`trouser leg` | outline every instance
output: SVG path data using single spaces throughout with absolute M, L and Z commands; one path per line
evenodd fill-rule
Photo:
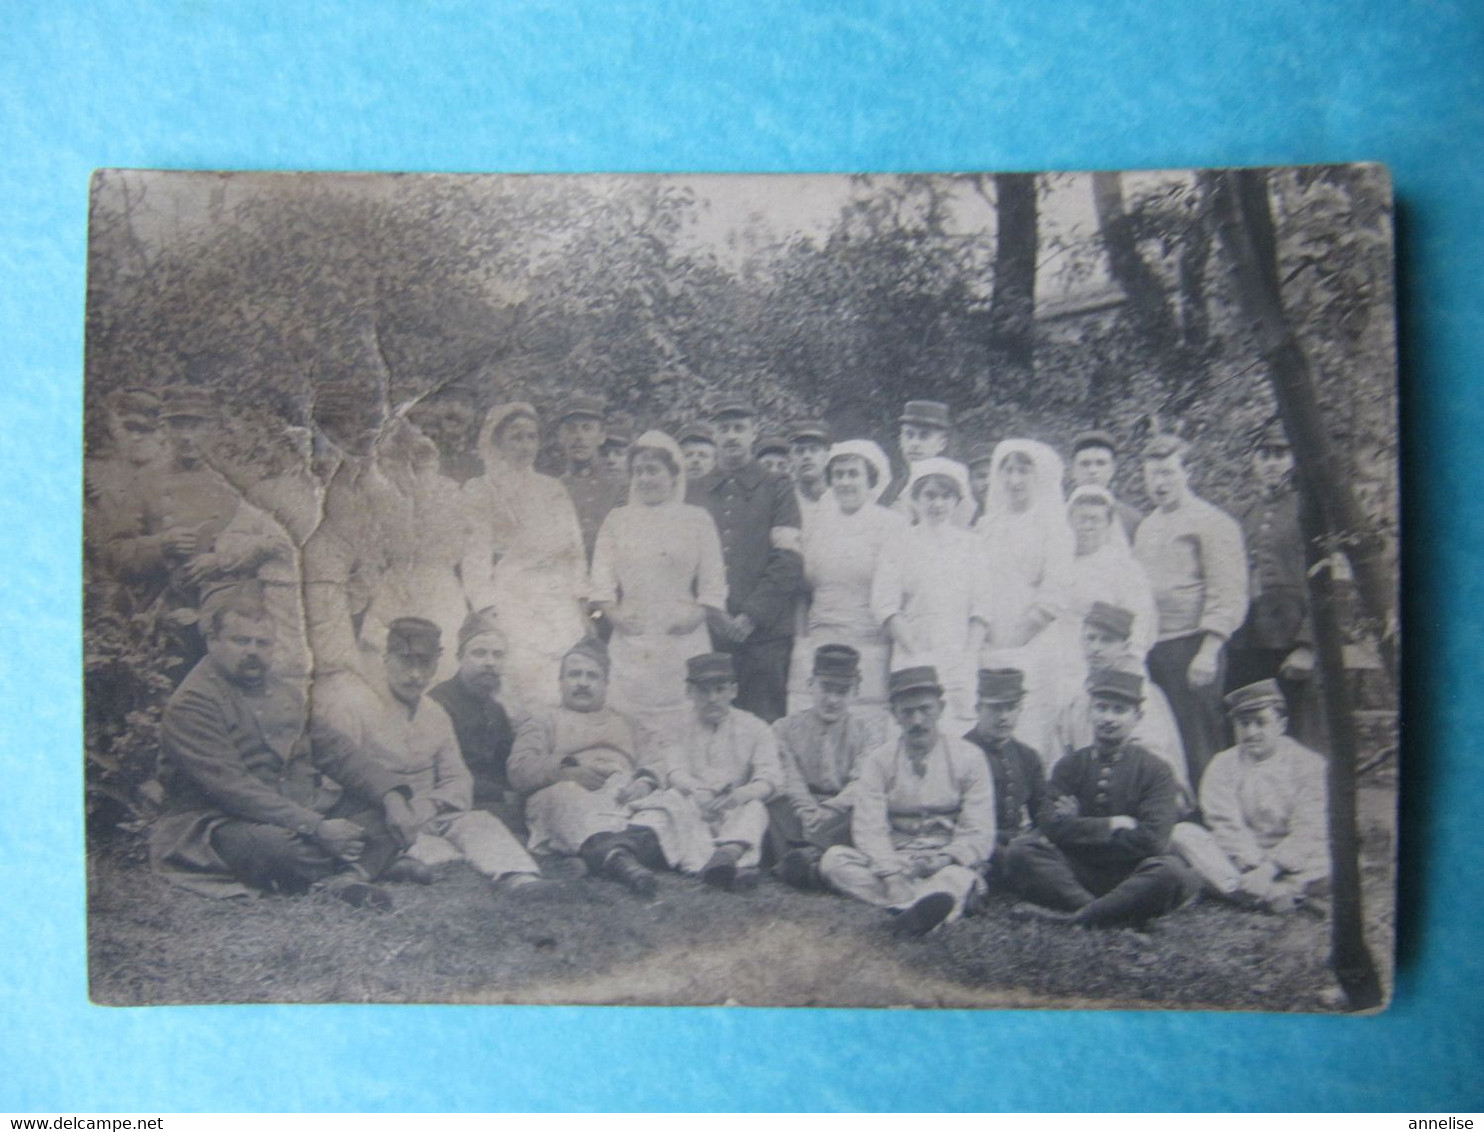
M 727 811 L 713 828 L 713 836 L 716 843 L 734 843 L 743 846 L 743 852 L 737 863 L 742 868 L 756 868 L 761 860 L 761 847 L 767 832 L 768 812 L 762 801 L 750 801 Z
M 837 845 L 826 852 L 819 865 L 820 874 L 829 886 L 844 894 L 877 906 L 902 908 L 910 906 L 914 902 L 913 887 L 903 874 L 898 873 L 883 877 L 877 874 L 869 857 L 854 848 Z
M 1157 643 L 1148 654 L 1147 663 L 1151 678 L 1165 692 L 1185 749 L 1189 780 L 1193 794 L 1197 792 L 1205 768 L 1222 745 L 1224 718 L 1221 701 L 1226 651 L 1220 654 L 1215 681 L 1203 687 L 1191 687 L 1187 677 L 1188 666 L 1200 648 L 1203 633 Z
M 1173 828 L 1170 843 L 1171 852 L 1180 857 L 1215 893 L 1229 895 L 1240 887 L 1241 874 L 1235 865 L 1221 848 L 1208 829 L 1192 822 L 1179 822 Z
M 1029 834 L 1016 839 L 1001 851 L 1004 855 L 1003 871 L 1006 882 L 1012 889 L 1031 901 L 1062 911 L 1075 911 L 1091 903 L 1095 898 L 1083 884 L 1066 855 L 1041 834 Z
M 730 647 L 736 667 L 739 690 L 736 705 L 771 724 L 784 716 L 786 709 L 787 676 L 793 641 L 792 637 L 779 637 L 759 641 L 751 640 Z
M 300 893 L 339 870 L 343 864 L 322 850 L 312 839 L 277 826 L 235 820 L 219 824 L 211 834 L 213 848 L 238 880 L 252 887 L 289 893 Z
M 573 782 L 557 782 L 533 794 L 527 802 L 527 815 L 532 849 L 538 852 L 549 852 L 564 855 L 575 855 L 586 840 L 595 834 L 622 830 L 628 824 L 606 791 L 591 791 Z
M 665 871 L 668 866 L 655 831 L 645 826 L 633 825 L 621 831 L 597 833 L 587 839 L 580 848 L 579 854 L 591 875 L 600 875 L 612 853 L 618 850 L 628 850 L 644 867 L 657 871 Z
M 385 821 L 383 812 L 378 809 L 364 808 L 364 804 L 342 797 L 341 801 L 326 814 L 326 818 L 344 818 L 361 827 L 364 832 L 364 845 L 360 856 L 353 865 L 370 880 L 375 880 L 403 852 Z
M 460 813 L 446 820 L 440 827 L 440 835 L 458 848 L 468 862 L 479 872 L 493 879 L 512 874 L 540 874 L 534 861 L 509 831 L 493 815 L 481 810 Z
M 1178 907 L 1198 890 L 1199 878 L 1173 855 L 1163 855 L 1146 859 L 1138 864 L 1126 879 L 1079 911 L 1075 918 L 1076 922 L 1089 926 L 1106 927 L 1141 924 Z

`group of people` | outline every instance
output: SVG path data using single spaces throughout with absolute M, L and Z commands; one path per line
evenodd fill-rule
M 329 464 L 308 435 L 276 475 L 243 484 L 211 461 L 215 408 L 202 394 L 131 391 L 110 403 L 116 458 L 90 469 L 89 565 L 131 608 L 152 610 L 197 647 L 162 723 L 161 764 L 168 804 L 151 837 L 156 867 L 207 892 L 327 888 L 356 903 L 386 904 L 385 881 L 431 882 L 440 864 L 461 858 L 505 889 L 542 883 L 542 861 L 566 855 L 646 896 L 671 868 L 732 891 L 755 887 L 764 867 L 792 886 L 839 891 L 894 910 L 899 931 L 917 935 L 979 908 L 993 885 L 1083 925 L 1142 923 L 1206 890 L 1242 905 L 1286 910 L 1322 891 L 1328 871 L 1324 759 L 1297 742 L 1312 664 L 1291 450 L 1273 425 L 1253 445 L 1260 500 L 1240 522 L 1190 491 L 1186 442 L 1159 435 L 1140 453 L 1152 512 L 1146 516 L 1111 492 L 1120 446 L 1108 432 L 1086 431 L 1071 446 L 1069 495 L 1061 456 L 1039 440 L 1009 439 L 950 460 L 952 415 L 943 403 L 909 400 L 901 414 L 899 466 L 871 439 L 837 439 L 816 419 L 761 438 L 751 402 L 723 395 L 704 422 L 615 436 L 601 399 L 573 395 L 554 414 L 566 470 L 559 479 L 536 471 L 542 421 L 525 401 L 478 413 L 462 394 L 436 394 L 384 429 L 366 457 Z

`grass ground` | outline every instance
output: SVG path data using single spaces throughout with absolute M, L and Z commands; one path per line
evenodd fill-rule
M 578 876 L 504 894 L 461 864 L 448 868 L 433 887 L 392 886 L 396 907 L 391 913 L 356 910 L 323 895 L 212 901 L 175 889 L 114 850 L 99 850 L 90 857 L 90 982 L 94 1001 L 114 1005 L 217 1002 L 385 1002 L 987 1006 L 1084 1005 L 1289 1010 L 1338 1010 L 1326 966 L 1328 922 L 1308 915 L 1268 916 L 1202 902 L 1164 918 L 1147 931 L 1091 932 L 1013 915 L 1009 898 L 994 897 L 985 913 L 910 942 L 892 937 L 887 913 L 837 896 L 796 892 L 767 877 L 753 894 L 718 893 L 679 875 L 664 876 L 656 900 L 645 903 L 611 882 Z M 1362 791 L 1365 880 L 1373 949 L 1390 985 L 1393 789 Z

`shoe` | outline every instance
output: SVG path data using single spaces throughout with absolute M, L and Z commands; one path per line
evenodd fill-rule
M 336 898 L 356 908 L 367 908 L 377 911 L 391 911 L 393 907 L 392 898 L 383 888 L 355 878 L 354 874 L 339 874 L 323 884 L 322 889 Z
M 619 848 L 610 853 L 604 864 L 603 874 L 622 884 L 637 895 L 645 899 L 652 899 L 657 893 L 658 883 L 654 873 L 641 864 L 629 849 Z
M 750 892 L 756 890 L 760 882 L 760 871 L 756 868 L 738 868 L 728 886 L 728 890 L 735 893 Z
M 424 863 L 409 857 L 403 856 L 394 861 L 381 875 L 380 879 L 389 883 L 412 883 L 422 885 L 431 885 L 434 881 L 434 870 Z
M 717 850 L 702 869 L 701 878 L 706 885 L 729 889 L 736 877 L 738 855 L 724 850 Z
M 781 859 L 775 869 L 775 873 L 785 884 L 797 889 L 807 891 L 817 890 L 823 887 L 818 867 L 822 855 L 817 849 L 807 848 L 799 848 L 787 852 Z
M 923 936 L 937 927 L 952 913 L 955 899 L 947 893 L 935 892 L 921 898 L 910 907 L 899 914 L 893 926 L 893 933 L 900 937 L 914 938 Z

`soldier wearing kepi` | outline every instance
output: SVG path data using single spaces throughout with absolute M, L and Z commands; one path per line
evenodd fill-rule
M 1080 434 L 1073 440 L 1071 468 L 1072 487 L 1097 486 L 1112 492 L 1112 483 L 1117 467 L 1117 446 L 1112 434 L 1102 430 L 1091 430 Z M 1143 513 L 1133 506 L 1115 498 L 1115 513 L 1131 543 L 1144 516 Z
M 755 888 L 768 819 L 766 804 L 782 781 L 777 742 L 771 729 L 754 715 L 731 705 L 739 690 L 732 654 L 719 652 L 696 656 L 687 661 L 687 683 L 693 714 L 662 756 L 668 784 L 693 801 L 706 821 L 715 851 L 702 870 L 702 879 L 708 884 L 737 891 Z
M 1285 734 L 1288 723 L 1287 703 L 1276 680 L 1262 680 L 1232 692 L 1225 700 L 1237 738 L 1237 745 L 1216 755 L 1202 780 L 1200 795 L 1205 828 L 1187 822 L 1176 825 L 1172 843 L 1216 895 L 1239 905 L 1283 913 L 1326 889 L 1330 871 L 1326 760 Z
M 226 587 L 209 596 L 199 613 L 208 651 L 167 703 L 161 726 L 161 774 L 167 802 L 150 836 L 151 864 L 168 879 L 210 896 L 236 896 L 262 890 L 299 893 L 319 884 L 351 903 L 386 908 L 392 903 L 383 891 L 370 885 L 415 834 L 417 823 L 409 804 L 411 790 L 349 737 L 309 716 L 301 684 L 281 679 L 273 669 L 277 630 L 256 582 Z
M 607 466 L 610 472 L 621 480 L 627 481 L 627 464 L 628 450 L 635 436 L 635 422 L 630 414 L 618 412 L 610 412 L 606 419 L 605 438 L 599 448 L 600 457 Z
M 934 401 L 908 401 L 900 417 L 899 447 L 905 469 L 896 473 L 878 501 L 881 506 L 893 508 L 911 520 L 915 520 L 915 511 L 906 493 L 915 477 L 914 467 L 925 460 L 943 456 L 948 446 L 952 421 L 950 410 L 946 404 Z M 970 498 L 960 499 L 953 515 L 954 526 L 968 527 L 975 507 Z
M 1016 839 L 1006 850 L 1005 875 L 1011 887 L 1059 917 L 1085 927 L 1140 926 L 1190 900 L 1198 889 L 1198 882 L 1178 857 L 1168 852 L 1171 831 L 1176 821 L 1176 785 L 1168 766 L 1130 739 L 1143 700 L 1143 679 L 1136 674 L 1110 669 L 1094 673 L 1088 680 L 1095 737 L 1094 745 L 1063 758 L 1054 769 L 1037 833 Z
M 836 505 L 830 494 L 826 469 L 830 448 L 830 431 L 822 421 L 811 419 L 792 422 L 787 431 L 790 449 L 789 468 L 794 484 L 803 527 L 807 531 L 818 511 Z
M 614 474 L 600 455 L 605 438 L 604 418 L 606 407 L 600 398 L 584 395 L 572 395 L 558 406 L 556 424 L 557 436 L 566 460 L 566 468 L 560 479 L 567 489 L 576 510 L 589 565 L 592 560 L 596 538 L 610 510 L 627 502 L 627 477 Z
M 795 627 L 795 600 L 802 587 L 802 543 L 799 510 L 791 483 L 771 474 L 750 457 L 756 430 L 756 414 L 749 399 L 729 395 L 715 402 L 712 421 L 718 440 L 718 467 L 708 475 L 687 482 L 687 502 L 707 509 L 720 535 L 728 587 L 727 610 L 707 610 L 713 647 L 733 656 L 739 688 L 738 706 L 770 723 L 785 714 L 787 675 Z
M 874 749 L 863 760 L 852 788 L 852 847 L 836 846 L 827 851 L 819 867 L 824 880 L 838 891 L 899 913 L 893 930 L 902 935 L 923 935 L 958 915 L 984 888 L 981 872 L 995 846 L 995 792 L 985 758 L 977 748 L 941 732 L 938 725 L 944 706 L 943 689 L 931 665 L 894 671 L 889 678 L 892 713 L 902 734 Z
M 1013 737 L 1024 700 L 1024 675 L 1019 669 L 980 669 L 978 673 L 978 722 L 963 738 L 983 751 L 994 785 L 996 805 L 996 851 L 991 860 L 991 877 L 1003 872 L 1003 849 L 1018 836 L 1032 832 L 1046 801 L 1046 782 L 1041 757 L 1035 750 Z
M 758 463 L 771 474 L 782 476 L 788 476 L 790 447 L 786 437 L 771 434 L 760 437 L 754 447 L 754 455 Z
M 711 473 L 716 466 L 717 448 L 715 429 L 705 422 L 697 421 L 688 423 L 677 432 L 676 439 L 682 451 L 687 481 L 693 483 Z
M 777 875 L 796 888 L 816 888 L 821 886 L 817 867 L 827 848 L 849 843 L 851 802 L 848 786 L 865 754 L 884 740 L 882 723 L 851 712 L 851 704 L 860 686 L 860 653 L 850 646 L 829 644 L 815 650 L 810 688 L 813 698 L 811 706 L 777 721 L 772 727 L 778 742 L 783 774 L 782 794 L 770 803 L 770 841 L 779 860 Z

